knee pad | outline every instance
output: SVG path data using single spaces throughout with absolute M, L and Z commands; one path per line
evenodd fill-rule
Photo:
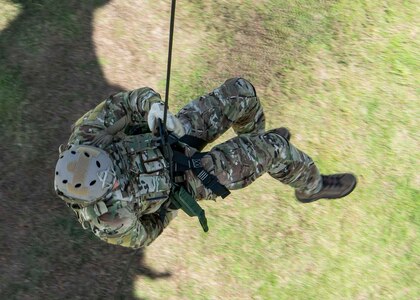
M 229 93 L 234 96 L 245 97 L 256 97 L 256 92 L 254 86 L 248 81 L 242 78 L 232 78 L 227 80 L 224 84 L 226 87 Z
M 287 127 L 281 127 L 279 128 L 278 128 L 267 131 L 267 133 L 273 133 L 277 134 L 281 136 L 289 142 L 291 137 L 291 134 Z

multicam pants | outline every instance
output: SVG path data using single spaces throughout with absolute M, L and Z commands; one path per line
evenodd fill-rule
M 232 78 L 208 94 L 196 99 L 185 106 L 177 115 L 185 127 L 187 134 L 201 139 L 209 143 L 214 141 L 231 127 L 232 127 L 238 136 L 214 147 L 202 160 L 203 167 L 209 172 L 217 177 L 220 183 L 224 185 L 230 190 L 239 189 L 245 187 L 262 175 L 267 172 L 274 178 L 299 190 L 309 194 L 318 192 L 322 186 L 320 173 L 310 157 L 295 147 L 275 130 L 265 132 L 265 119 L 262 106 L 251 83 L 241 78 Z M 197 200 L 206 199 L 215 199 L 216 195 L 210 190 L 204 187 L 200 180 L 191 171 L 187 175 L 187 187 L 194 195 Z

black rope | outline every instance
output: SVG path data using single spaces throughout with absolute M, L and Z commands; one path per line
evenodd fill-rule
M 167 68 L 166 91 L 165 97 L 164 116 L 163 124 L 161 125 L 166 132 L 166 126 L 168 106 L 169 94 L 170 79 L 171 67 L 172 58 L 173 38 L 174 26 L 175 16 L 176 0 L 172 0 L 170 28 L 169 41 L 168 61 Z M 124 273 L 117 286 L 117 292 L 114 294 L 122 299 L 123 297 L 121 294 L 121 288 L 123 283 L 127 277 L 127 275 L 135 257 L 136 257 L 140 249 L 139 247 L 133 254 L 131 258 L 129 259 Z
M 169 40 L 168 61 L 167 66 L 167 71 L 166 88 L 165 101 L 164 114 L 164 118 L 163 123 L 166 127 L 167 115 L 168 108 L 169 94 L 170 81 L 171 69 L 172 56 L 173 40 L 174 26 L 175 16 L 176 0 L 172 0 L 171 13 L 170 29 Z

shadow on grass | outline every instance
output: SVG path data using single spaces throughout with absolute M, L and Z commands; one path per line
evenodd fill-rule
M 71 212 L 55 195 L 53 188 L 53 172 L 58 154 L 58 146 L 68 138 L 71 124 L 88 110 L 112 93 L 122 89 L 107 83 L 99 64 L 92 38 L 94 9 L 106 4 L 107 0 L 65 1 L 41 0 L 13 0 L 21 9 L 20 14 L 0 34 L 0 135 L 4 139 L 0 146 L 0 169 L 3 175 L 0 179 L 0 299 L 96 299 L 133 298 L 133 276 L 143 275 L 153 279 L 171 276 L 166 272 L 157 272 L 144 264 L 144 253 L 106 244 L 82 229 Z

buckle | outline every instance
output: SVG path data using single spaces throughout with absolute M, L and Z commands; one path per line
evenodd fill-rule
M 201 159 L 196 159 L 192 158 L 191 160 L 192 164 L 192 167 L 196 169 L 201 168 L 202 168 Z
M 209 175 L 204 169 L 196 176 L 206 185 L 206 181 L 205 183 L 206 179 L 210 176 Z

